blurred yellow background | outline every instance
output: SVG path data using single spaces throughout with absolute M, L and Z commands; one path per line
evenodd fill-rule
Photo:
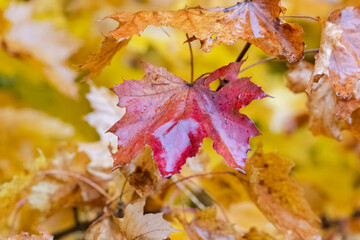
M 23 208 L 22 223 L 18 222 L 16 227 L 10 226 L 7 219 L 10 215 L 2 214 L 2 210 L 13 207 L 21 199 L 20 192 L 29 187 L 24 179 L 38 168 L 40 159 L 52 159 L 63 145 L 97 142 L 100 138 L 95 128 L 83 118 L 93 110 L 86 96 L 90 89 L 88 82 L 80 82 L 82 74 L 78 67 L 90 53 L 96 53 L 105 34 L 116 27 L 116 23 L 110 19 L 98 21 L 104 17 L 117 11 L 172 10 L 199 5 L 205 8 L 236 5 L 237 0 L 147 0 L 44 0 L 12 1 L 0 0 L 0 30 L 2 46 L 0 50 L 0 185 L 0 199 L 6 195 L 5 191 L 9 183 L 17 185 L 12 206 L 0 204 L 0 233 L 6 236 L 11 228 L 15 234 L 20 231 L 36 231 L 38 226 L 30 226 L 31 216 L 23 216 L 34 212 Z M 349 134 L 345 134 L 342 142 L 320 136 L 315 138 L 301 119 L 307 113 L 305 93 L 295 94 L 286 88 L 287 62 L 275 60 L 244 71 L 240 76 L 251 76 L 253 82 L 261 86 L 264 91 L 272 97 L 253 102 L 241 112 L 249 116 L 255 123 L 262 135 L 249 140 L 253 150 L 262 142 L 264 152 L 276 152 L 281 156 L 292 159 L 296 165 L 292 174 L 304 188 L 305 195 L 316 214 L 331 219 L 346 219 L 360 209 L 360 143 Z M 139 63 L 140 59 L 165 68 L 186 80 L 190 80 L 190 56 L 185 34 L 177 29 L 148 27 L 140 37 L 134 36 L 128 45 L 115 55 L 110 65 L 91 81 L 95 85 L 110 88 L 126 79 L 140 79 L 145 74 Z M 249 228 L 246 218 L 260 228 L 268 222 L 248 201 L 239 186 L 230 186 L 216 190 L 216 183 L 208 183 L 204 180 L 197 183 L 216 201 L 226 205 L 229 200 L 221 196 L 239 196 L 228 206 L 230 220 L 244 228 Z M 193 43 L 195 77 L 214 70 L 235 60 L 246 42 L 240 40 L 231 46 L 220 46 L 207 53 L 200 50 L 198 41 Z M 335 9 L 359 3 L 358 1 L 324 0 L 283 0 L 282 5 L 287 8 L 286 15 L 319 16 L 324 19 Z M 322 24 L 310 20 L 288 18 L 287 21 L 299 23 L 305 30 L 304 39 L 307 49 L 319 48 Z M 44 218 L 61 227 L 54 229 L 49 228 L 49 223 L 44 225 L 50 232 L 70 226 L 71 210 L 60 213 L 61 205 L 53 208 Z M 203 149 L 212 161 L 207 165 L 208 170 L 225 169 L 224 161 L 212 148 L 212 139 L 205 139 Z M 260 49 L 252 46 L 246 55 L 245 67 L 267 57 Z M 172 235 L 171 239 L 185 239 L 185 234 L 180 232 Z M 313 54 L 307 54 L 305 59 L 314 62 Z M 231 208 L 238 213 L 231 216 Z M 233 180 L 224 178 L 226 184 Z

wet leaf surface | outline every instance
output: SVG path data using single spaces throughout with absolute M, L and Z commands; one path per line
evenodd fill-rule
M 201 77 L 193 83 L 189 83 L 174 75 L 163 68 L 144 63 L 146 75 L 141 81 L 134 80 L 126 81 L 122 84 L 116 86 L 112 88 L 119 97 L 119 107 L 126 107 L 126 115 L 109 130 L 118 136 L 118 151 L 114 156 L 114 168 L 120 167 L 127 164 L 141 152 L 146 144 L 152 148 L 156 162 L 163 177 L 178 173 L 188 157 L 195 156 L 202 142 L 203 138 L 210 137 L 214 139 L 214 149 L 225 158 L 226 162 L 232 167 L 243 169 L 249 148 L 248 138 L 259 135 L 258 131 L 252 121 L 244 115 L 239 113 L 239 109 L 246 106 L 253 100 L 260 99 L 267 96 L 259 87 L 251 82 L 249 77 L 238 79 L 238 73 L 242 63 L 232 63 L 213 72 L 207 77 Z M 209 84 L 220 78 L 229 80 L 229 83 L 218 91 L 209 90 Z

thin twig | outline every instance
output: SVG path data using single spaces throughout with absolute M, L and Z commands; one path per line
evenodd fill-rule
M 121 199 L 124 193 L 124 191 L 125 187 L 128 182 L 128 181 L 126 178 L 123 184 L 121 189 L 121 193 L 119 197 Z
M 236 60 L 236 62 L 240 62 L 243 58 L 251 46 L 252 44 L 248 42 L 247 42 L 245 46 L 243 48 L 241 52 Z
M 192 175 L 175 181 L 169 185 L 176 184 L 177 186 L 180 182 L 191 179 L 191 178 L 200 177 L 211 175 L 222 174 L 226 174 L 231 175 L 237 178 L 243 182 L 247 182 L 248 181 L 245 174 L 238 174 L 234 172 L 228 171 L 220 171 L 216 172 L 211 172 L 199 174 Z M 223 206 L 217 202 L 213 197 L 212 200 L 217 206 L 218 206 L 224 217 L 226 221 L 229 221 L 229 219 Z
M 263 63 L 271 61 L 277 59 L 276 57 L 268 57 L 270 58 L 266 58 L 259 61 L 241 70 L 240 73 L 241 73 L 251 68 Z
M 282 16 L 282 18 L 295 18 L 304 19 L 308 19 L 319 22 L 319 19 L 314 17 L 308 16 L 298 16 L 292 15 L 288 15 L 286 16 Z
M 316 53 L 319 52 L 319 48 L 315 48 L 317 49 L 309 49 L 304 51 L 304 54 L 312 53 Z
M 175 183 L 178 188 L 184 192 L 199 209 L 204 210 L 206 207 L 190 190 L 186 188 L 186 186 L 179 181 L 177 177 L 178 176 L 173 176 L 173 178 L 171 178 L 173 182 L 177 182 Z
M 219 203 L 213 198 L 212 197 L 212 201 L 219 207 L 220 211 L 225 219 L 225 221 L 230 222 L 229 217 L 228 217 L 225 209 L 224 206 Z
M 73 207 L 73 218 L 75 222 L 75 226 L 79 226 L 80 224 L 79 218 L 78 211 L 76 207 Z
M 106 212 L 97 217 L 91 222 L 88 223 L 90 223 L 87 228 L 83 231 L 83 238 L 81 239 L 85 239 L 85 237 L 92 228 L 94 227 L 99 223 L 105 219 L 111 216 L 111 213 L 110 212 Z
M 187 33 L 186 35 L 188 44 L 190 52 L 190 59 L 191 63 L 190 61 L 191 67 L 191 85 L 194 81 L 194 60 L 192 48 L 191 41 L 188 40 L 190 39 Z
M 278 58 L 274 57 L 268 57 L 270 58 L 266 58 L 259 61 L 241 70 L 240 73 L 241 73 L 251 68 L 260 64 L 274 60 L 279 60 Z M 320 50 L 317 48 L 316 49 L 312 49 L 306 50 L 305 49 L 304 54 L 312 53 L 316 53 Z M 199 76 L 198 78 L 204 77 L 205 76 L 211 74 L 211 72 L 206 72 L 208 73 L 205 73 Z
M 63 170 L 55 169 L 53 170 L 48 170 L 40 172 L 41 174 L 50 175 L 63 175 L 72 177 L 77 179 L 87 184 L 96 190 L 102 195 L 107 198 L 109 198 L 108 194 L 106 193 L 104 189 L 97 184 L 91 180 L 85 177 L 78 173 L 74 172 L 67 171 Z
M 217 205 L 221 212 L 227 222 L 229 222 L 229 219 L 225 210 L 224 206 L 217 202 L 213 197 L 209 195 L 209 196 L 214 204 Z M 198 187 L 196 183 L 195 183 L 193 183 L 196 187 L 201 188 L 199 185 Z M 230 174 L 233 175 L 232 172 L 226 172 Z M 223 173 L 225 174 L 226 173 L 225 170 Z M 189 180 L 189 178 L 188 178 L 184 180 Z M 220 173 L 222 172 L 218 172 L 216 173 Z M 191 176 L 195 176 L 195 177 L 197 176 L 193 175 Z
M 240 73 L 241 73 L 247 70 L 260 64 L 274 60 L 278 59 L 275 57 L 268 57 L 270 58 L 266 58 L 259 61 L 241 70 Z M 312 53 L 315 53 L 319 51 L 319 49 L 308 49 L 310 50 L 306 50 L 305 49 L 304 54 Z
M 227 174 L 235 176 L 237 175 L 233 172 L 227 171 L 219 171 L 217 172 L 212 172 L 197 174 L 185 177 L 175 181 L 168 186 L 170 186 L 174 184 L 188 180 L 192 178 L 202 177 L 210 175 L 225 174 Z

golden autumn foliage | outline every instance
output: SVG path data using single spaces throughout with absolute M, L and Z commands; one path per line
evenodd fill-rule
M 49 239 L 206 240 L 309 240 L 360 239 L 360 7 L 358 1 L 350 0 L 225 0 L 149 0 L 145 1 L 127 0 L 72 0 L 1 0 L 0 8 L 0 239 L 18 240 Z

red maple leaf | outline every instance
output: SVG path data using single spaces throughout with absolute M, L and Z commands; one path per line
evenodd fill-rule
M 170 176 L 175 173 L 179 173 L 187 158 L 195 156 L 204 138 L 211 137 L 214 142 L 213 146 L 216 151 L 221 154 L 229 165 L 238 169 L 244 169 L 247 153 L 249 149 L 249 138 L 259 135 L 257 128 L 247 116 L 239 113 L 239 109 L 249 104 L 252 100 L 261 99 L 267 96 L 260 87 L 250 81 L 249 77 L 239 79 L 238 75 L 242 62 L 238 63 L 232 63 L 217 70 L 206 77 L 201 77 L 191 84 L 167 71 L 165 68 L 154 66 L 148 63 L 143 63 L 146 74 L 140 81 L 132 80 L 126 81 L 122 84 L 114 86 L 113 90 L 119 97 L 118 107 L 126 107 L 126 114 L 109 131 L 118 136 L 118 151 L 114 156 L 114 169 L 126 165 L 140 153 L 146 144 L 152 148 L 156 162 L 163 177 Z M 226 79 L 229 83 L 217 91 L 210 90 L 209 84 L 218 79 Z

